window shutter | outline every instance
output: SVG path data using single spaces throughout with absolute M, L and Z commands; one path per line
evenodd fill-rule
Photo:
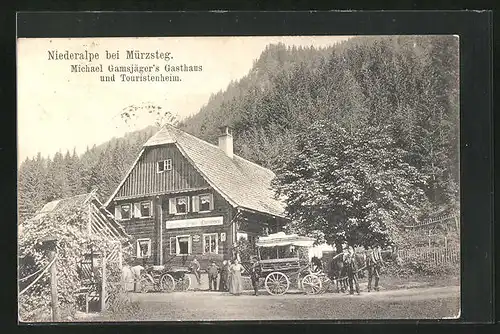
M 187 209 L 186 212 L 190 212 L 190 207 L 191 207 L 190 203 L 189 196 L 186 196 L 186 205 Z
M 188 254 L 192 254 L 192 236 L 189 236 L 188 247 Z
M 170 254 L 173 255 L 177 254 L 176 250 L 177 239 L 176 237 L 170 237 Z
M 133 206 L 133 217 L 141 217 L 141 208 L 140 203 L 134 203 Z
M 176 212 L 176 205 L 175 198 L 170 198 L 169 201 L 169 214 L 175 214 Z
M 121 215 L 121 209 L 120 205 L 116 205 L 115 208 L 115 217 L 118 221 L 119 220 L 122 218 Z
M 210 210 L 213 211 L 214 209 L 214 201 L 213 194 L 210 194 Z
M 192 196 L 192 211 L 195 212 L 199 212 L 199 196 Z

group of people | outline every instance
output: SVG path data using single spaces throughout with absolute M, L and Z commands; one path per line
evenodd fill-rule
M 349 287 L 349 293 L 354 295 L 354 287 L 358 295 L 360 293 L 358 278 L 359 271 L 364 268 L 359 268 L 354 249 L 351 245 L 350 247 L 344 249 L 342 260 L 345 274 L 346 274 Z M 371 285 L 372 279 L 374 276 L 375 280 L 374 288 L 377 292 L 379 289 L 378 285 L 380 274 L 380 270 L 384 263 L 381 252 L 381 248 L 379 245 L 378 247 L 368 248 L 364 261 L 366 269 L 368 272 L 368 291 L 371 291 Z
M 246 270 L 240 263 L 236 257 L 233 261 L 224 260 L 220 268 L 213 260 L 210 264 L 207 269 L 209 287 L 209 291 L 213 291 L 228 292 L 233 295 L 239 296 L 243 291 L 242 274 Z M 254 258 L 252 261 L 252 266 L 250 269 L 250 276 L 255 295 L 258 295 L 258 288 L 260 273 L 260 267 Z M 190 268 L 196 279 L 199 286 L 201 283 L 201 268 L 196 256 L 190 263 Z

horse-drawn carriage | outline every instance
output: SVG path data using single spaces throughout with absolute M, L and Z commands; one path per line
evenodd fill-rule
M 289 289 L 292 282 L 296 284 L 299 290 L 303 290 L 305 293 L 314 294 L 325 292 L 325 283 L 329 282 L 329 278 L 319 270 L 317 271 L 313 270 L 309 258 L 308 251 L 313 245 L 315 239 L 294 234 L 288 235 L 281 232 L 264 237 L 260 237 L 256 243 L 261 276 L 264 280 L 264 286 L 268 293 L 272 295 L 284 295 Z
M 157 265 L 149 266 L 141 270 L 140 282 L 140 288 L 141 292 L 155 291 L 168 292 L 173 292 L 174 290 L 181 291 L 187 291 L 191 285 L 191 279 L 189 275 L 190 271 L 188 267 L 180 267 L 169 265 L 167 260 L 167 264 L 163 265 Z

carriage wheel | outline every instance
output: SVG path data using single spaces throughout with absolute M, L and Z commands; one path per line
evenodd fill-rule
M 290 281 L 286 275 L 280 272 L 273 272 L 268 275 L 267 276 L 265 280 L 265 287 L 268 293 L 272 295 L 281 295 L 285 294 L 288 290 L 290 285 Z
M 188 276 L 190 275 L 183 275 L 183 276 L 176 280 L 176 288 L 181 291 L 186 291 L 190 288 L 191 284 L 191 278 Z
M 303 278 L 302 283 L 302 287 L 305 293 L 308 294 L 317 294 L 321 292 L 322 290 L 322 284 L 321 280 L 317 275 L 313 274 L 309 274 Z
M 150 291 L 151 289 L 151 283 L 147 277 L 141 277 L 139 281 L 139 291 L 142 293 L 146 293 Z
M 175 288 L 175 281 L 173 277 L 169 274 L 163 274 L 160 279 L 160 287 L 163 292 L 172 292 Z
M 322 282 L 322 287 L 320 293 L 324 293 L 328 291 L 330 287 L 331 281 L 327 276 L 320 276 L 321 284 Z

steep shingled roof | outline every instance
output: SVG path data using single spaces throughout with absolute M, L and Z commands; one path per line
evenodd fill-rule
M 130 239 L 130 237 L 119 223 L 115 220 L 113 215 L 105 209 L 97 197 L 95 191 L 93 192 L 60 199 L 52 201 L 44 205 L 44 207 L 37 212 L 34 217 L 30 218 L 30 221 L 36 220 L 40 220 L 49 214 L 64 213 L 69 210 L 87 210 L 91 206 L 92 208 L 90 212 L 93 218 L 93 231 L 109 236 L 118 240 L 123 239 Z
M 144 144 L 144 148 L 169 144 L 175 144 L 181 152 L 210 184 L 215 189 L 234 206 L 248 209 L 276 216 L 283 217 L 284 207 L 282 202 L 274 198 L 274 192 L 270 186 L 275 174 L 270 170 L 235 155 L 230 159 L 218 146 L 211 144 L 172 126 L 167 124 Z M 116 191 L 108 201 L 106 205 L 114 198 Z M 127 175 L 123 181 L 129 176 Z

